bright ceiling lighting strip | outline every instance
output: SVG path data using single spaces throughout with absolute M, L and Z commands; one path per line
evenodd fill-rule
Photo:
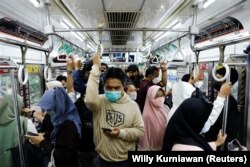
M 207 8 L 209 6 L 216 1 L 214 0 L 208 0 L 203 4 L 203 8 Z
M 39 8 L 41 4 L 40 0 L 29 0 L 34 6 L 38 8 L 38 6 Z

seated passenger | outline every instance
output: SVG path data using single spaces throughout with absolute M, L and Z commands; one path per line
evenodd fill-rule
M 165 92 L 164 91 L 160 86 L 154 85 L 149 88 L 146 99 L 143 114 L 143 118 L 144 122 L 145 130 L 144 136 L 139 140 L 138 146 L 138 150 L 145 151 L 152 151 L 161 150 L 162 146 L 163 139 L 167 122 L 167 113 L 169 112 L 169 108 L 168 107 L 164 105 L 165 96 Z
M 218 135 L 216 141 L 208 143 L 208 141 L 200 133 L 203 127 L 211 112 L 213 105 L 207 103 L 201 99 L 197 98 L 189 98 L 182 103 L 178 108 L 171 119 L 166 129 L 164 137 L 162 150 L 165 151 L 195 151 L 209 151 L 216 150 L 216 148 L 224 143 L 226 135 L 222 136 L 222 133 L 218 131 Z
M 58 167 L 66 167 L 71 166 L 78 167 L 78 158 L 77 154 L 79 146 L 79 141 L 81 134 L 81 123 L 79 115 L 77 110 L 74 104 L 66 93 L 65 89 L 58 87 L 58 88 L 47 90 L 42 97 L 38 105 L 40 106 L 42 110 L 47 111 L 47 113 L 51 115 L 51 121 L 53 125 L 53 130 L 51 134 L 49 140 L 48 138 L 44 138 L 43 134 L 39 133 L 39 136 L 27 136 L 32 144 L 39 145 L 40 147 L 49 158 L 53 149 L 53 156 L 55 160 L 55 165 Z

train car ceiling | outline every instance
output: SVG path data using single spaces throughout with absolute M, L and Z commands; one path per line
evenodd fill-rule
M 223 24 L 227 21 L 233 18 L 238 20 L 244 29 L 239 30 L 241 34 L 249 35 L 250 25 L 248 21 L 248 11 L 240 9 L 248 9 L 250 5 L 249 1 L 243 0 L 228 0 L 226 4 L 222 1 L 216 1 L 206 6 L 211 0 L 168 0 L 170 1 L 160 0 L 155 1 L 147 0 L 131 0 L 127 1 L 119 0 L 114 1 L 104 0 L 95 0 L 91 1 L 87 0 L 50 0 L 49 15 L 50 21 L 56 30 L 62 29 L 89 28 L 125 28 L 136 28 L 134 29 L 153 28 L 188 29 L 192 24 L 194 11 L 193 4 L 198 5 L 197 16 L 197 25 L 201 30 L 201 35 L 210 28 L 219 23 Z M 195 57 L 193 52 L 190 48 L 190 40 L 187 32 L 176 32 L 146 31 L 145 35 L 142 31 L 134 31 L 130 30 L 108 31 L 94 31 L 56 32 L 57 34 L 83 49 L 78 54 L 85 56 L 90 53 L 95 51 L 96 46 L 100 41 L 104 47 L 104 53 L 122 53 L 126 52 L 126 58 L 129 62 L 129 53 L 134 56 L 135 62 L 140 62 L 144 60 L 135 54 L 138 45 L 143 43 L 147 45 L 151 45 L 152 55 L 157 54 L 169 61 L 181 60 L 188 62 L 195 62 Z M 33 4 L 26 0 L 10 0 L 12 1 L 3 0 L 0 5 L 1 9 L 0 16 L 14 18 L 24 24 L 32 27 L 39 31 L 43 32 L 45 26 L 49 23 L 46 20 L 47 15 L 44 1 L 37 0 L 40 4 Z M 232 54 L 239 54 L 239 51 L 245 47 L 248 43 L 232 46 L 225 48 L 226 55 Z M 61 38 L 53 37 L 54 49 L 50 56 L 54 58 L 58 57 L 58 48 L 63 46 Z M 214 50 L 200 52 L 200 61 L 206 61 L 208 57 L 218 57 L 219 53 Z M 202 42 L 204 46 L 211 44 L 211 38 Z M 235 37 L 239 31 L 236 31 L 230 34 Z M 176 40 L 179 36 L 184 36 L 180 41 Z M 212 37 L 215 42 L 215 37 L 208 33 L 207 36 Z M 46 48 L 50 45 L 46 42 L 44 46 Z M 73 52 L 78 52 L 76 47 Z M 16 4 L 10 7 L 10 3 Z M 45 64 L 45 59 L 41 62 Z M 198 42 L 195 47 L 199 46 Z

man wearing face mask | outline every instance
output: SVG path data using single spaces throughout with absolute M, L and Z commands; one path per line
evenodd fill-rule
M 145 78 L 141 81 L 138 93 L 137 101 L 141 110 L 142 113 L 143 111 L 146 98 L 147 92 L 150 86 L 155 85 L 157 85 L 161 87 L 166 86 L 167 80 L 167 73 L 166 64 L 165 62 L 161 62 L 160 65 L 161 73 L 161 81 L 158 80 L 159 74 L 159 70 L 157 67 L 153 66 L 148 67 L 145 74 Z
M 108 69 L 104 78 L 104 82 L 105 94 L 99 96 L 98 89 L 99 77 L 100 73 L 99 69 L 100 63 L 100 56 L 98 53 L 93 56 L 93 64 L 88 81 L 87 86 L 85 100 L 87 106 L 93 113 L 94 135 L 94 141 L 97 153 L 98 153 L 98 162 L 100 166 L 128 166 L 128 151 L 134 151 L 136 147 L 136 142 L 139 138 L 143 136 L 144 132 L 144 125 L 140 111 L 138 106 L 135 101 L 131 100 L 129 96 L 124 92 L 125 81 L 126 75 L 121 69 L 112 67 Z
M 199 71 L 197 77 L 192 81 L 194 81 L 193 84 L 194 88 L 195 86 L 195 91 L 192 95 L 192 97 L 200 98 L 208 102 L 209 102 L 208 99 L 201 90 L 202 87 L 204 83 L 203 81 L 204 79 L 204 71 L 200 70 Z
M 229 97 L 228 107 L 227 126 L 226 130 L 227 138 L 225 142 L 226 145 L 230 141 L 236 138 L 237 138 L 240 128 L 241 114 L 238 110 L 237 103 L 236 99 L 230 94 Z M 222 126 L 223 114 L 222 110 L 216 112 L 212 112 L 203 129 L 204 132 L 208 132 L 204 134 L 208 140 L 211 141 L 215 138 L 216 134 L 215 134 L 218 129 L 221 129 Z M 236 69 L 231 68 L 230 71 L 230 81 L 232 85 L 236 83 L 238 79 L 238 73 Z M 215 81 L 214 80 L 213 86 L 216 91 L 221 90 L 224 86 L 226 81 L 221 82 Z M 221 78 L 225 75 L 226 71 L 224 67 L 217 70 L 217 78 Z M 227 149 L 226 147 L 224 148 Z

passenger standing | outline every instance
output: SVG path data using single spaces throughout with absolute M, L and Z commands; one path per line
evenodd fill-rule
M 195 87 L 193 85 L 194 81 L 193 77 L 189 74 L 187 74 L 183 76 L 182 81 L 178 82 L 177 83 L 173 85 L 172 92 L 172 99 L 173 105 L 168 115 L 168 121 L 166 122 L 170 122 L 169 121 L 173 115 L 176 110 L 179 106 L 185 99 L 190 98 L 195 90 Z
M 228 136 L 225 145 L 230 141 L 238 137 L 240 129 L 241 114 L 237 106 L 237 102 L 234 97 L 230 94 L 229 97 L 228 107 L 227 126 L 226 132 Z M 221 109 L 219 112 L 214 112 L 214 116 L 213 114 L 206 123 L 206 129 L 210 129 L 205 135 L 208 140 L 210 141 L 215 139 L 216 137 L 216 131 L 222 127 L 223 113 Z M 232 85 L 236 83 L 238 79 L 238 73 L 236 69 L 231 68 L 230 71 L 230 81 Z M 217 77 L 221 78 L 225 75 L 226 71 L 224 67 L 217 70 Z M 213 85 L 216 90 L 220 90 L 222 86 L 226 81 L 220 82 L 214 81 Z M 227 147 L 225 147 L 225 150 L 227 150 Z
M 128 82 L 127 84 L 126 82 L 126 85 L 124 89 L 127 94 L 129 95 L 132 100 L 136 100 L 137 98 L 137 93 L 136 88 L 132 82 Z
M 226 136 L 221 135 L 223 134 L 218 129 L 215 141 L 209 143 L 200 133 L 203 127 L 211 112 L 213 106 L 209 103 L 207 103 L 201 99 L 197 98 L 189 98 L 184 101 L 178 108 L 169 122 L 164 136 L 162 151 L 204 151 L 209 151 L 216 150 L 216 148 L 224 143 Z
M 167 81 L 167 73 L 166 64 L 165 62 L 161 62 L 160 64 L 160 68 L 162 73 L 162 77 L 160 82 L 157 82 L 156 79 L 158 79 L 159 75 L 159 70 L 158 68 L 154 66 L 148 67 L 147 71 L 146 69 L 145 79 L 142 80 L 140 84 L 138 95 L 138 101 L 137 99 L 141 112 L 143 112 L 145 102 L 146 98 L 147 92 L 150 86 L 154 85 L 158 85 L 162 87 L 166 85 Z
M 78 167 L 78 157 L 77 153 L 79 148 L 79 139 L 81 135 L 81 123 L 80 118 L 78 112 L 75 107 L 75 106 L 67 94 L 65 89 L 58 87 L 58 88 L 47 90 L 42 97 L 38 105 L 49 114 L 51 115 L 51 121 L 53 125 L 53 130 L 51 134 L 49 139 L 45 139 L 42 133 L 37 136 L 27 136 L 32 144 L 41 146 L 40 147 L 49 158 L 52 153 L 57 167 L 67 167 L 71 166 Z
M 133 65 L 129 65 L 125 71 L 127 76 L 135 86 L 138 90 L 139 89 L 141 80 L 143 79 L 143 76 L 140 74 L 139 69 L 136 64 L 131 64 Z
M 13 159 L 12 155 L 11 150 L 18 146 L 17 137 L 18 139 L 16 127 L 17 125 L 15 120 L 16 116 L 15 115 L 15 111 L 13 105 L 12 95 L 7 95 L 7 94 L 1 97 L 0 98 L 0 135 L 0 161 L 1 167 L 13 167 L 15 163 L 21 163 L 19 162 L 15 162 L 19 160 Z M 21 136 L 22 141 L 24 144 L 25 140 L 24 135 L 25 135 L 27 131 L 34 133 L 37 133 L 36 129 L 32 121 L 25 117 L 21 116 L 20 115 Z M 20 113 L 23 106 L 23 102 L 22 97 L 18 95 L 17 97 L 18 103 L 18 113 L 19 111 Z M 28 160 L 32 162 L 32 159 Z
M 166 126 L 167 124 L 167 113 L 169 112 L 169 108 L 168 107 L 164 105 L 165 96 L 165 92 L 164 91 L 160 86 L 154 85 L 153 85 L 148 90 L 144 108 L 143 115 L 143 119 L 145 127 L 145 132 L 143 138 L 140 139 L 138 145 L 138 150 L 145 151 L 154 151 L 161 150 Z
M 99 54 L 95 54 L 93 58 L 93 66 L 88 80 L 85 100 L 88 107 L 93 112 L 94 132 L 94 141 L 98 155 L 99 166 L 128 166 L 128 151 L 132 151 L 135 150 L 136 142 L 139 138 L 143 136 L 144 132 L 144 126 L 142 118 L 140 112 L 139 108 L 135 101 L 131 100 L 128 95 L 124 91 L 124 84 L 126 75 L 121 69 L 117 68 L 109 68 L 104 78 L 105 86 L 105 95 L 99 95 L 98 90 L 99 77 L 100 73 L 99 68 L 101 62 Z M 101 128 L 111 128 L 111 132 L 105 131 Z

